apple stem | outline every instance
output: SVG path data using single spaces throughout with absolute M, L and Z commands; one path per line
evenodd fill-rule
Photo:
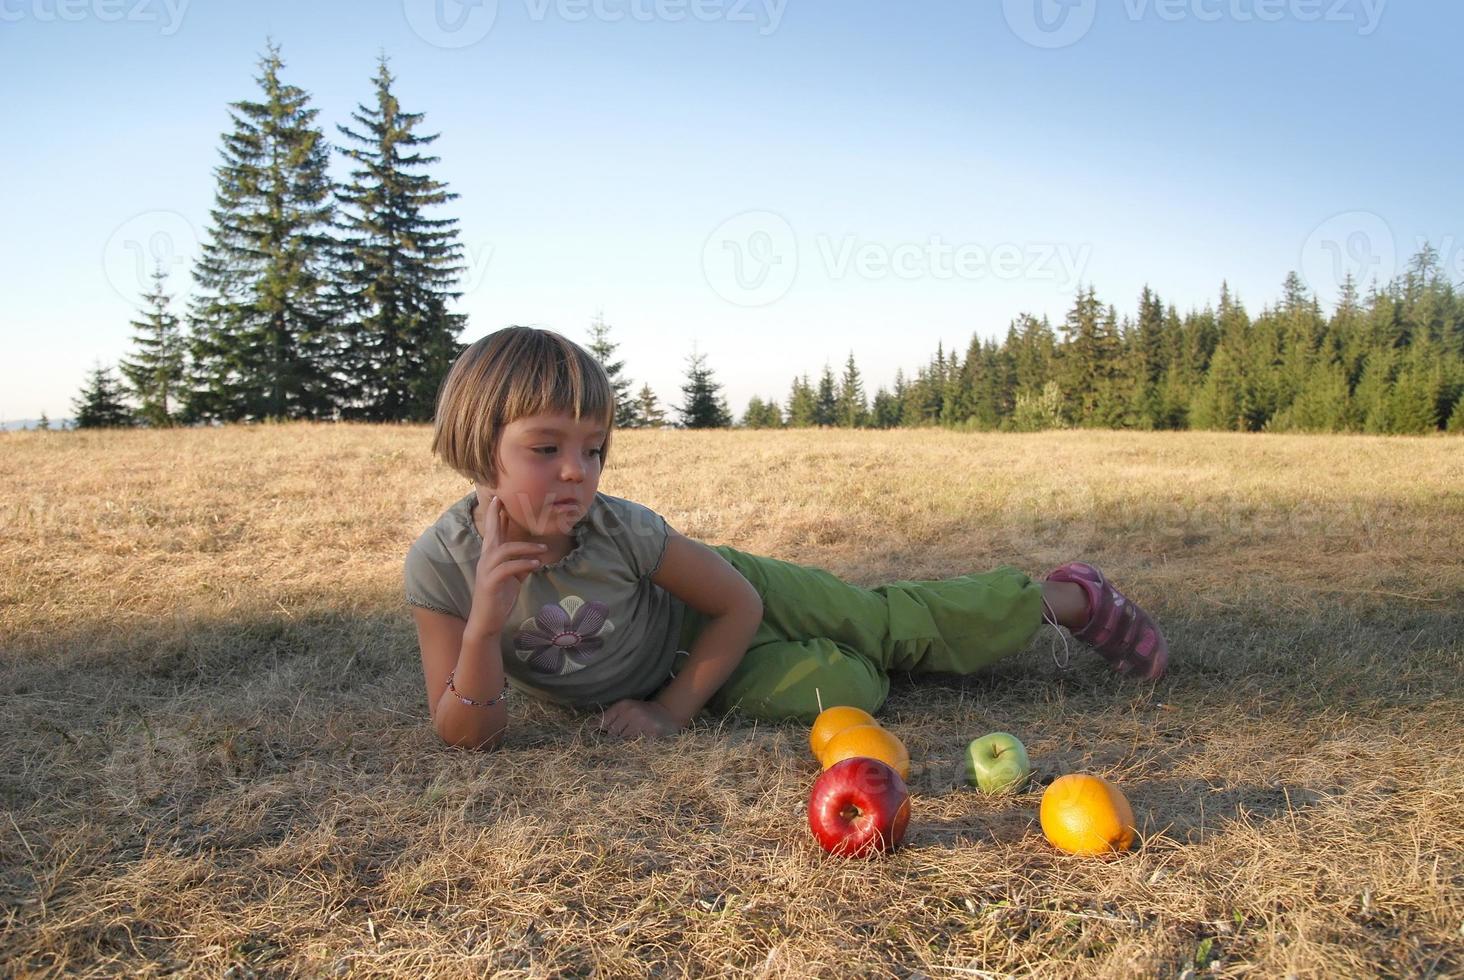
M 824 709 L 821 700 L 821 694 L 820 689 L 816 686 L 815 690 L 817 702 L 820 714 L 821 714 Z

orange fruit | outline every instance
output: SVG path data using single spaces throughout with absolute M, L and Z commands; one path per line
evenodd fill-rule
M 1061 777 L 1048 786 L 1041 800 L 1039 818 L 1045 836 L 1056 848 L 1071 854 L 1089 856 L 1112 851 L 1125 851 L 1131 846 L 1136 832 L 1134 816 L 1130 804 L 1119 789 L 1103 777 L 1091 774 L 1070 774 Z
M 832 706 L 822 711 L 817 717 L 810 731 L 810 747 L 815 758 L 820 759 L 829 740 L 837 733 L 855 725 L 870 724 L 877 724 L 876 720 L 868 713 L 856 707 L 848 706 Z
M 844 729 L 828 740 L 820 760 L 825 770 L 845 759 L 857 757 L 873 758 L 883 762 L 895 769 L 903 779 L 909 779 L 910 761 L 908 752 L 900 739 L 892 733 L 877 724 L 863 724 Z

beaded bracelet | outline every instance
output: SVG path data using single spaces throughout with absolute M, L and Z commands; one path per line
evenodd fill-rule
M 461 703 L 471 706 L 490 706 L 504 700 L 509 690 L 509 684 L 506 677 L 502 693 L 496 698 L 485 701 L 479 701 L 461 695 L 455 688 L 453 681 L 455 669 L 448 674 L 446 687 Z

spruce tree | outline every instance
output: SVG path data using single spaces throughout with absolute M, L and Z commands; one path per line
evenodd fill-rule
M 1345 370 L 1339 360 L 1316 364 L 1289 406 L 1269 421 L 1267 431 L 1318 433 L 1344 432 L 1353 427 L 1354 423 Z
M 836 417 L 838 426 L 848 428 L 863 428 L 867 423 L 867 401 L 860 373 L 851 349 L 847 360 L 839 388 L 836 404 Z
M 637 428 L 641 426 L 636 400 L 630 396 L 631 379 L 620 376 L 625 362 L 612 359 L 619 344 L 612 343 L 608 337 L 610 326 L 604 322 L 603 313 L 598 313 L 590 325 L 590 341 L 588 349 L 605 371 L 615 393 L 616 406 L 614 423 L 616 428 Z
M 901 425 L 906 426 L 926 426 L 938 423 L 941 404 L 941 395 L 938 382 L 932 378 L 930 371 L 923 367 L 917 369 L 916 378 L 905 385 L 900 402 Z M 943 356 L 939 359 L 943 364 Z
M 816 425 L 816 409 L 814 392 L 806 373 L 800 377 L 796 376 L 793 380 L 786 413 L 788 426 L 794 428 L 804 428 Z
M 165 288 L 166 274 L 160 262 L 152 274 L 152 290 L 142 296 L 148 308 L 143 312 L 143 319 L 130 322 L 135 331 L 133 341 L 140 350 L 133 359 L 121 359 L 119 369 L 129 383 L 131 393 L 139 405 L 136 416 L 141 423 L 154 428 L 170 427 L 180 420 L 173 404 L 184 382 L 186 341 L 182 335 L 178 318 L 169 310 L 171 299 Z
M 1066 414 L 1081 426 L 1107 425 L 1113 402 L 1112 392 L 1120 349 L 1116 326 L 1097 299 L 1095 289 L 1091 285 L 1085 293 L 1081 290 L 1063 325 L 1064 343 L 1060 349 L 1060 387 L 1068 402 Z
M 838 420 L 837 394 L 835 380 L 830 366 L 826 361 L 819 383 L 814 401 L 814 424 L 818 426 L 835 426 Z
M 1446 431 L 1451 434 L 1458 435 L 1464 435 L 1464 399 L 1460 399 L 1455 405 L 1448 420 Z
M 1329 332 L 1339 346 L 1339 356 L 1348 377 L 1349 385 L 1355 387 L 1362 373 L 1363 362 L 1368 348 L 1368 339 L 1364 326 L 1364 312 L 1360 303 L 1354 278 L 1349 271 L 1341 285 L 1337 304 L 1328 325 Z
M 1398 350 L 1390 346 L 1372 348 L 1365 357 L 1362 375 L 1354 392 L 1354 404 L 1363 421 L 1362 431 L 1369 434 L 1386 434 L 1392 431 L 1392 400 L 1391 395 L 1398 368 Z
M 1166 329 L 1166 321 L 1162 302 L 1146 283 L 1140 296 L 1138 317 L 1131 345 L 1130 372 L 1133 387 L 1129 394 L 1130 407 L 1129 421 L 1135 428 L 1150 429 L 1163 427 L 1165 408 L 1160 392 L 1161 379 L 1169 363 L 1172 351 Z
M 1095 382 L 1097 393 L 1089 424 L 1104 428 L 1121 428 L 1130 408 L 1129 393 L 1125 386 L 1124 367 L 1127 354 L 1119 327 L 1116 308 L 1110 303 L 1099 322 L 1097 372 Z
M 965 367 L 956 353 L 952 352 L 947 361 L 940 388 L 941 411 L 940 422 L 943 426 L 956 427 L 962 424 L 965 418 L 961 410 L 965 381 Z
M 742 422 L 742 427 L 759 429 L 770 428 L 780 428 L 782 423 L 781 412 L 775 401 L 764 401 L 760 396 L 754 395 L 750 400 Z
M 378 58 L 373 105 L 358 105 L 352 116 L 357 128 L 336 126 L 349 143 L 336 148 L 351 162 L 350 180 L 339 189 L 342 232 L 339 276 L 345 335 L 339 372 L 345 385 L 343 417 L 371 421 L 429 421 L 434 415 L 437 391 L 460 348 L 457 339 L 466 318 L 447 309 L 461 294 L 453 288 L 464 269 L 456 219 L 428 217 L 428 211 L 459 197 L 423 170 L 440 159 L 420 151 L 440 136 L 415 132 L 425 114 L 402 111 L 392 88 L 394 80 L 384 55 Z
M 1223 345 L 1215 351 L 1206 379 L 1194 396 L 1190 409 L 1193 428 L 1228 431 L 1244 431 L 1247 427 L 1247 409 L 1246 392 L 1240 370 L 1228 347 Z
M 900 423 L 899 399 L 896 395 L 881 386 L 877 391 L 872 402 L 871 411 L 871 426 L 880 429 L 888 429 L 897 427 Z
M 1014 400 L 1016 393 L 1039 394 L 1053 375 L 1057 344 L 1054 332 L 1046 319 L 1040 321 L 1028 314 L 1021 314 L 1009 325 L 1007 345 L 1013 368 Z
M 1391 432 L 1401 434 L 1426 434 L 1434 432 L 1439 428 L 1439 406 L 1444 380 L 1435 345 L 1420 332 L 1417 340 L 1409 349 L 1390 393 L 1389 419 Z
M 73 400 L 76 429 L 132 427 L 135 421 L 131 411 L 124 402 L 124 390 L 120 381 L 113 376 L 109 367 L 105 368 L 98 361 L 79 397 Z
M 663 428 L 666 424 L 665 413 L 660 407 L 655 394 L 647 382 L 642 388 L 636 400 L 636 414 L 639 426 L 647 428 Z
M 229 421 L 273 419 L 331 419 L 337 412 L 338 381 L 331 375 L 341 347 L 327 294 L 333 243 L 329 235 L 333 219 L 332 185 L 328 175 L 328 145 L 315 123 L 308 93 L 281 80 L 280 49 L 271 42 L 259 63 L 263 102 L 240 101 L 231 104 L 232 131 L 223 135 L 212 219 L 193 275 L 200 291 L 193 309 L 191 347 L 195 373 L 186 411 L 192 417 Z
M 684 398 L 683 404 L 676 409 L 681 416 L 681 426 L 691 429 L 731 427 L 733 419 L 720 393 L 721 385 L 713 379 L 714 371 L 706 365 L 706 355 L 693 352 L 689 358 L 686 383 L 682 387 Z
M 997 368 L 997 354 L 993 345 L 989 346 L 978 337 L 974 337 L 961 372 L 963 382 L 958 392 L 961 421 L 983 431 L 991 431 L 998 428 L 1004 415 L 999 401 L 1003 384 Z

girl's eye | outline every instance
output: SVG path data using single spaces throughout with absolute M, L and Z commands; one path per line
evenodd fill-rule
M 543 452 L 547 454 L 551 454 L 557 451 L 557 447 L 538 447 L 538 451 Z M 603 456 L 603 447 L 602 447 L 591 450 L 588 451 L 598 456 Z

